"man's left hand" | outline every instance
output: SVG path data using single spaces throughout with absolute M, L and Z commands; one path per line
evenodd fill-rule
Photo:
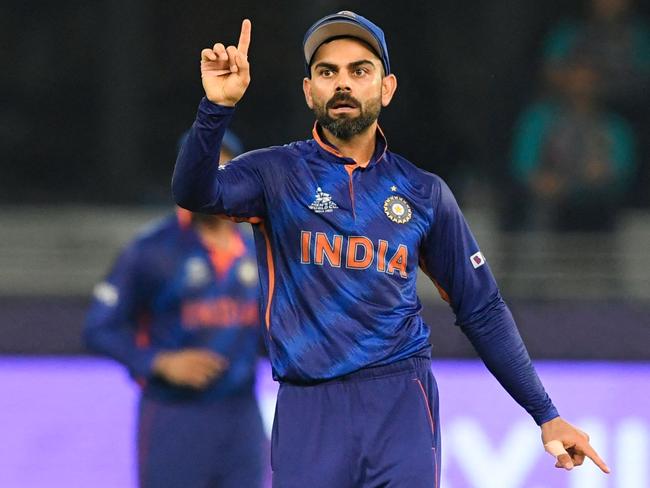
M 571 470 L 574 466 L 578 466 L 582 465 L 586 457 L 590 458 L 604 473 L 610 473 L 610 469 L 591 446 L 589 442 L 589 436 L 584 432 L 564 420 L 560 416 L 541 425 L 542 435 L 542 439 L 545 449 L 556 458 L 556 467 Z

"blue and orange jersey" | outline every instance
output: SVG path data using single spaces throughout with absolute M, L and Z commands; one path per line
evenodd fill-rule
M 233 225 L 229 252 L 219 251 L 206 245 L 191 224 L 189 212 L 179 211 L 177 215 L 166 218 L 150 227 L 129 244 L 120 255 L 106 279 L 95 287 L 93 301 L 87 316 L 84 339 L 93 350 L 112 357 L 127 366 L 133 376 L 144 383 L 144 394 L 163 399 L 214 399 L 233 394 L 252 392 L 256 360 L 261 345 L 259 311 L 259 290 L 252 235 L 245 225 Z M 172 385 L 152 375 L 152 360 L 159 351 L 178 350 L 185 348 L 207 348 L 227 358 L 230 366 L 208 389 L 200 391 Z
M 221 106 L 202 99 L 196 120 L 177 159 L 173 180 L 174 197 L 180 206 L 196 211 L 223 214 L 253 223 L 261 281 L 263 330 L 276 380 L 309 383 L 331 379 L 368 367 L 388 364 L 414 356 L 430 357 L 429 328 L 420 315 L 421 304 L 416 293 L 416 274 L 421 267 L 435 282 L 444 298 L 450 302 L 460 325 L 481 323 L 496 312 L 506 310 L 491 272 L 449 188 L 439 177 L 423 170 L 388 149 L 385 136 L 378 130 L 375 154 L 364 167 L 345 157 L 325 139 L 316 124 L 311 139 L 249 152 L 218 168 L 215 164 L 221 139 L 235 109 Z M 535 390 L 533 409 L 549 414 L 552 404 L 543 390 Z

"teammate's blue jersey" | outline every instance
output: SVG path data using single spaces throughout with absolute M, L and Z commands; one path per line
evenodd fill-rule
M 146 380 L 144 394 L 162 399 L 215 399 L 227 395 L 252 392 L 256 361 L 260 346 L 259 319 L 259 288 L 252 235 L 239 225 L 233 227 L 233 247 L 227 256 L 205 245 L 189 221 L 189 213 L 183 212 L 163 220 L 137 238 L 123 251 L 106 279 L 96 286 L 85 329 L 86 342 L 92 349 L 112 357 L 126 365 L 134 377 Z M 177 350 L 184 348 L 206 348 L 226 357 L 230 364 L 222 376 L 205 390 L 198 391 L 190 388 L 174 386 L 150 374 L 153 358 L 160 351 Z
M 508 313 L 490 271 L 448 187 L 439 177 L 420 169 L 402 157 L 389 151 L 384 137 L 379 130 L 375 152 L 366 168 L 358 165 L 324 141 L 315 125 L 312 139 L 250 152 L 217 169 L 220 142 L 234 109 L 216 105 L 203 98 L 195 122 L 177 160 L 172 188 L 178 205 L 197 211 L 225 214 L 254 224 L 263 300 L 262 317 L 275 378 L 298 383 L 326 380 L 364 368 L 392 363 L 404 358 L 429 355 L 429 329 L 422 319 L 416 289 L 417 270 L 419 266 L 435 281 L 443 296 L 449 300 L 460 325 L 481 324 L 488 319 L 495 323 Z M 524 387 L 524 398 L 517 399 L 539 419 L 553 413 L 553 406 L 534 375 L 531 393 Z M 513 323 L 507 333 L 516 350 L 521 342 Z M 533 370 L 524 347 L 522 363 L 527 375 Z M 488 356 L 497 350 L 493 346 L 483 357 L 490 367 Z

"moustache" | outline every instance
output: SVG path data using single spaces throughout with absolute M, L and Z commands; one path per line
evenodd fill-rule
M 362 105 L 357 99 L 346 93 L 341 92 L 334 95 L 326 104 L 326 108 L 333 108 L 337 106 L 344 105 L 348 105 L 354 108 L 361 108 Z

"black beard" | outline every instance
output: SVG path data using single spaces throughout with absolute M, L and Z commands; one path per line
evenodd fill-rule
M 336 138 L 347 141 L 364 131 L 377 120 L 381 109 L 381 99 L 379 98 L 369 101 L 365 107 L 357 100 L 346 93 L 341 92 L 333 96 L 325 105 L 319 104 L 315 104 L 313 110 L 319 124 L 333 134 Z M 341 102 L 349 103 L 352 106 L 359 108 L 360 114 L 355 117 L 350 117 L 346 114 L 343 114 L 336 118 L 332 118 L 328 113 L 328 109 Z

